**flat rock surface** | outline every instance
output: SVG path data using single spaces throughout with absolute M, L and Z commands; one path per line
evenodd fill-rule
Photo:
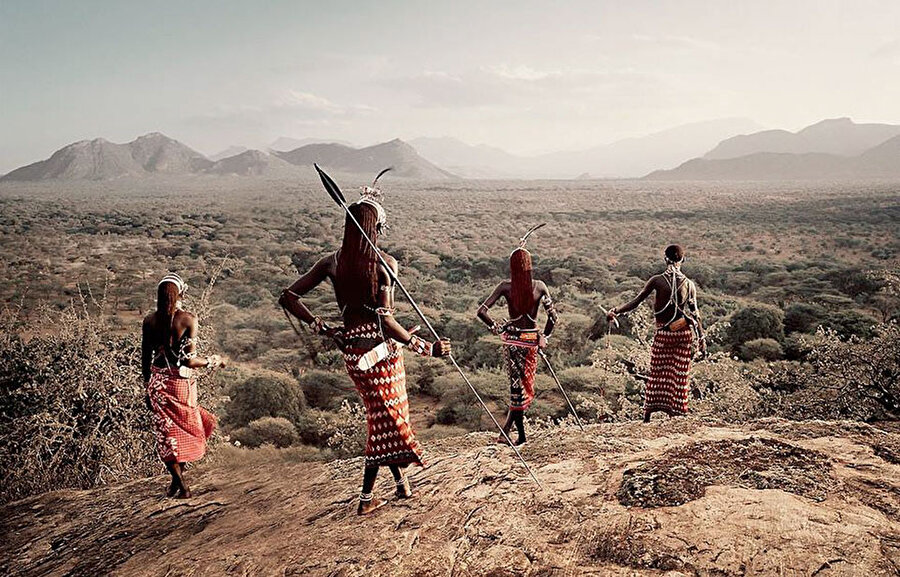
M 739 425 L 682 419 L 588 426 L 588 433 L 561 428 L 536 431 L 521 450 L 545 487 L 538 490 L 507 447 L 492 444 L 493 434 L 476 433 L 429 444 L 430 466 L 411 472 L 415 498 L 391 503 L 367 518 L 354 514 L 361 475 L 361 459 L 320 463 L 207 464 L 188 471 L 195 497 L 180 502 L 162 497 L 168 479 L 160 477 L 89 491 L 58 491 L 12 503 L 1 509 L 0 573 L 14 575 L 328 575 L 335 576 L 574 575 L 821 576 L 895 576 L 900 574 L 900 436 L 896 427 L 843 422 L 765 420 Z M 391 476 L 384 470 L 376 490 L 385 497 L 392 494 Z

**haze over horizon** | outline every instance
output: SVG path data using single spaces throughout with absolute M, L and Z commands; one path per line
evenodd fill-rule
M 749 118 L 766 127 L 796 130 L 825 118 L 850 116 L 857 122 L 900 122 L 900 4 L 886 1 L 758 2 L 725 5 L 711 2 L 621 3 L 579 1 L 556 7 L 546 2 L 455 3 L 449 7 L 406 2 L 356 3 L 271 2 L 262 7 L 236 2 L 155 3 L 51 2 L 7 2 L 0 5 L 0 173 L 45 157 L 69 142 L 102 136 L 119 143 L 143 134 L 158 130 L 210 155 L 235 144 L 262 148 L 280 136 L 342 140 L 364 145 L 391 139 L 450 136 L 472 144 L 488 144 L 518 154 L 581 149 L 690 123 L 719 118 Z

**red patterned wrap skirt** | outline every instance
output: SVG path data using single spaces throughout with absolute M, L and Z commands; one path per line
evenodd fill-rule
M 509 411 L 527 411 L 535 396 L 534 384 L 537 367 L 537 346 L 525 344 L 515 344 L 513 338 L 504 338 L 504 355 L 509 379 L 510 397 Z
M 344 335 L 346 343 L 344 358 L 347 370 L 365 407 L 367 420 L 367 435 L 365 451 L 365 466 L 424 464 L 423 451 L 414 434 L 409 417 L 409 405 L 405 382 L 405 371 L 401 347 L 390 340 L 390 354 L 369 369 L 362 370 L 356 365 L 362 356 L 383 340 L 376 323 L 369 323 L 349 330 Z
M 212 434 L 216 426 L 216 417 L 198 405 L 197 379 L 180 377 L 176 369 L 152 367 L 151 377 L 148 383 L 147 388 L 153 414 L 153 423 L 158 453 L 162 461 L 168 463 L 181 463 L 199 460 L 205 453 L 208 439 Z
M 673 332 L 657 326 L 651 349 L 651 362 L 650 377 L 645 389 L 645 413 L 663 411 L 671 415 L 683 415 L 688 412 L 689 374 L 691 364 L 693 333 L 690 328 Z

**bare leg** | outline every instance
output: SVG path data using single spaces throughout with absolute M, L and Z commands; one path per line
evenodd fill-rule
M 389 465 L 389 468 L 396 484 L 396 496 L 400 498 L 408 498 L 412 497 L 412 490 L 408 479 L 405 474 L 406 466 Z
M 183 464 L 175 462 L 176 463 L 166 463 L 166 465 L 173 477 L 173 485 L 177 486 L 174 495 L 177 499 L 191 498 L 191 493 L 184 480 L 183 473 Z
M 175 467 L 177 467 L 177 463 L 164 463 L 172 478 L 171 482 L 166 492 L 166 496 L 170 498 L 175 496 L 179 489 L 181 485 L 178 472 L 176 472 Z
M 645 410 L 643 420 L 644 423 L 649 423 L 651 419 L 652 412 L 653 411 Z
M 515 415 L 514 420 L 517 429 L 518 437 L 514 444 L 518 445 L 522 445 L 526 442 L 526 438 L 524 426 L 524 410 L 522 411 L 517 411 L 513 414 Z
M 377 466 L 365 466 L 364 473 L 362 491 L 360 496 L 360 500 L 357 512 L 358 515 L 368 515 L 388 502 L 383 499 L 374 498 L 372 494 L 379 467 Z
M 514 423 L 514 412 L 510 410 L 508 412 L 506 420 L 502 428 L 503 431 L 508 437 Z M 506 440 L 503 435 L 499 435 L 497 441 L 499 443 L 506 444 Z

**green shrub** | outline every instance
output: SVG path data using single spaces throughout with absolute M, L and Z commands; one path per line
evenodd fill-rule
M 272 445 L 279 448 L 287 447 L 297 442 L 299 437 L 293 424 L 285 418 L 279 417 L 264 417 L 250 422 L 247 426 L 239 428 L 231 433 L 231 438 L 237 441 L 242 445 L 250 448 L 254 448 L 264 445 Z
M 874 318 L 855 310 L 841 310 L 830 315 L 824 325 L 834 331 L 843 338 L 847 338 L 853 336 L 864 338 L 869 338 L 873 336 L 877 322 Z
M 739 347 L 741 360 L 750 361 L 760 359 L 767 361 L 774 361 L 783 358 L 784 353 L 779 342 L 773 339 L 764 338 L 748 341 Z
M 755 339 L 772 339 L 780 341 L 784 338 L 784 328 L 783 324 L 784 314 L 779 308 L 770 305 L 752 304 L 737 311 L 731 318 L 728 333 L 729 342 L 737 348 L 742 344 Z
M 231 400 L 227 407 L 227 415 L 228 425 L 232 427 L 241 427 L 263 417 L 282 417 L 293 423 L 299 420 L 306 405 L 306 400 L 298 382 L 290 376 L 271 371 L 259 370 L 242 382 L 233 386 L 229 392 Z
M 818 304 L 806 303 L 794 303 L 787 307 L 784 312 L 784 329 L 786 333 L 798 332 L 801 333 L 814 333 L 817 327 L 822 324 L 828 313 L 826 309 Z
M 342 401 L 347 400 L 355 401 L 358 397 L 353 384 L 346 372 L 328 371 L 314 369 L 304 372 L 297 380 L 309 405 L 314 408 L 336 410 L 340 407 Z

